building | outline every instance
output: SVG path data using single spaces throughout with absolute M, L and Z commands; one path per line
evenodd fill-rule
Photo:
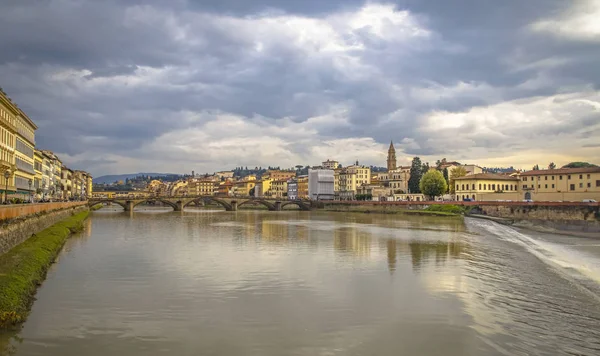
M 298 184 L 298 199 L 307 199 L 309 198 L 308 189 L 308 175 L 300 175 L 302 176 L 298 176 L 297 180 Z
M 294 171 L 274 170 L 268 170 L 266 173 L 266 177 L 267 177 L 275 181 L 276 180 L 284 180 L 286 181 L 296 176 L 296 172 Z
M 297 200 L 298 198 L 298 180 L 294 178 L 290 179 L 287 183 L 287 196 L 288 200 Z
M 586 168 L 568 168 L 526 171 L 520 174 L 521 186 L 520 199 L 543 201 L 581 201 L 585 199 L 592 199 L 600 201 L 600 167 L 590 167 Z
M 46 194 L 46 198 L 57 199 L 62 199 L 62 189 L 61 185 L 62 175 L 62 168 L 63 166 L 61 160 L 52 152 L 43 150 L 42 152 L 45 157 L 47 166 L 49 167 L 49 171 L 45 174 L 48 178 L 49 182 Z
M 455 180 L 455 199 L 459 201 L 464 199 L 481 200 L 487 200 L 486 195 L 493 193 L 497 193 L 510 192 L 517 193 L 519 186 L 519 179 L 515 177 L 489 173 L 479 173 L 457 178 Z
M 333 200 L 335 196 L 334 191 L 334 171 L 330 169 L 309 169 L 308 180 L 308 185 L 309 199 L 314 200 Z
M 273 180 L 269 178 L 264 178 L 259 181 L 256 182 L 256 184 L 254 194 L 255 197 L 263 197 L 267 196 L 270 192 L 271 186 L 271 184 Z
M 368 196 L 367 200 L 378 201 L 386 201 L 389 194 L 389 189 L 381 185 L 377 184 L 368 184 L 366 185 L 362 185 L 358 188 L 357 193 L 364 196 Z
M 243 181 L 238 181 L 234 183 L 233 184 L 232 192 L 234 196 L 243 197 L 247 197 L 251 195 L 252 194 L 250 194 L 252 190 L 256 185 L 256 181 L 254 180 L 250 181 L 246 181 L 242 180 Z
M 388 151 L 387 164 L 387 168 L 388 172 L 393 171 L 397 168 L 397 163 L 396 152 L 392 142 L 391 140 L 390 145 Z
M 34 189 L 33 185 L 35 177 L 34 162 L 35 140 L 35 131 L 37 127 L 33 122 L 23 111 L 19 109 L 19 113 L 16 117 L 16 129 L 17 129 L 15 141 L 15 163 L 16 169 L 14 172 L 14 181 L 17 194 L 23 195 L 26 200 L 33 195 Z
M 43 170 L 44 172 L 43 163 L 43 154 L 38 150 L 34 150 L 34 170 L 35 174 L 33 188 L 36 199 L 41 199 L 43 194 L 42 186 L 43 180 Z
M 73 171 L 65 166 L 61 167 L 61 168 L 61 176 L 60 185 L 61 199 L 67 200 L 73 197 Z
M 410 166 L 401 166 L 392 171 L 389 171 L 385 177 L 384 184 L 389 188 L 390 194 L 404 194 L 408 192 L 408 182 L 410 178 Z
M 359 185 L 357 182 L 357 175 L 356 171 L 351 171 L 347 169 L 343 169 L 343 170 L 339 172 L 338 179 L 338 190 L 336 195 L 338 196 L 340 200 L 354 200 L 357 193 L 357 188 Z
M 326 169 L 336 169 L 340 166 L 338 161 L 328 159 L 327 161 L 322 162 L 322 167 Z
M 357 185 L 367 184 L 371 184 L 371 171 L 370 167 L 363 166 L 359 165 L 359 164 L 358 160 L 355 165 L 349 166 L 345 168 L 346 171 L 350 173 L 355 173 L 356 175 Z
M 287 180 L 273 180 L 271 184 L 270 194 L 270 198 L 271 197 L 278 199 L 281 199 L 287 197 L 288 188 L 287 185 Z
M 222 180 L 227 179 L 232 179 L 234 176 L 234 172 L 230 171 L 222 171 L 220 172 L 216 172 L 215 175 L 216 176 L 220 179 Z
M 39 152 L 42 157 L 42 176 L 41 189 L 40 198 L 43 199 L 49 198 L 50 196 L 49 192 L 53 181 L 53 174 L 51 160 L 43 151 L 37 151 L 36 149 L 36 153 Z
M 16 127 L 17 116 L 19 115 L 19 109 L 5 93 L 0 88 L 0 170 L 3 178 L 0 191 L 6 196 L 15 192 L 14 179 L 13 173 L 16 169 L 15 164 L 15 144 L 17 128 Z M 5 172 L 8 172 L 8 178 L 4 178 Z
M 471 164 L 469 165 L 462 165 L 462 166 L 466 171 L 468 176 L 469 175 L 475 174 L 479 174 L 483 173 L 483 168 L 476 165 Z
M 86 179 L 86 191 L 87 197 L 88 199 L 92 197 L 93 191 L 93 178 L 91 174 L 89 173 L 88 172 Z
M 220 196 L 224 197 L 231 196 L 233 192 L 233 183 L 229 180 L 225 180 L 227 181 L 220 182 L 218 188 L 217 195 Z

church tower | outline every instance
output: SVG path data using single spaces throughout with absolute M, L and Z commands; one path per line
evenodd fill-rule
M 396 169 L 397 167 L 397 162 L 395 149 L 393 145 L 393 141 L 392 143 L 391 141 L 388 152 L 387 165 L 388 172 Z

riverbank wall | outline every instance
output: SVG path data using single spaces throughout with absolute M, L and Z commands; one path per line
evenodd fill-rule
M 51 226 L 75 214 L 89 210 L 85 202 L 65 202 L 61 203 L 54 203 L 32 204 L 0 206 L 0 256 L 25 241 L 34 234 Z
M 424 213 L 436 213 L 428 210 L 439 210 L 444 211 L 445 206 L 454 205 L 462 208 L 467 215 L 471 212 L 475 216 L 486 216 L 503 219 L 517 225 L 535 225 L 549 228 L 560 231 L 572 232 L 600 233 L 600 203 L 560 202 L 454 202 L 433 202 L 429 201 L 413 202 L 390 202 L 338 201 L 326 202 L 320 201 L 318 208 L 329 211 L 346 212 L 381 213 L 391 214 L 398 213 L 416 213 L 420 211 Z
M 81 230 L 83 226 L 82 222 L 88 217 L 89 211 L 85 209 L 43 230 L 36 233 L 25 241 L 4 254 L 0 256 L 0 328 L 5 329 L 12 327 L 24 321 L 29 311 L 37 287 L 45 278 L 48 269 L 60 251 L 66 239 L 74 232 Z

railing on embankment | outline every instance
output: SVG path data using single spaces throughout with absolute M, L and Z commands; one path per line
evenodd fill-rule
M 531 202 L 509 201 L 500 202 L 498 201 L 326 201 L 324 200 L 320 202 L 326 205 L 354 205 L 377 206 L 396 206 L 400 207 L 405 206 L 419 206 L 442 205 L 477 206 L 535 206 L 558 207 L 600 207 L 600 203 L 570 202 Z
M 25 204 L 4 205 L 0 205 L 0 221 L 23 217 L 40 213 L 58 210 L 79 206 L 83 206 L 88 203 L 84 201 L 77 202 L 59 202 L 47 203 Z

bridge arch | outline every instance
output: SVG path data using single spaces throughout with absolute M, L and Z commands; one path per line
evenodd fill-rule
M 233 209 L 232 205 L 223 200 L 209 196 L 204 197 L 196 198 L 183 203 L 183 208 L 190 206 L 192 204 L 197 204 L 197 202 L 202 201 L 206 202 L 207 201 L 211 201 L 217 203 L 225 208 L 226 211 L 232 211 Z
M 161 199 L 157 198 L 150 198 L 145 200 L 135 201 L 133 204 L 132 209 L 135 209 L 135 207 L 141 204 L 149 202 L 160 202 L 171 207 L 175 210 L 177 210 L 177 204 L 168 200 Z
M 308 211 L 310 210 L 310 206 L 307 204 L 301 201 L 286 201 L 288 202 L 283 202 L 281 205 L 281 207 L 282 211 L 284 207 L 290 205 L 295 205 L 299 207 L 301 209 L 299 210 Z
M 242 202 L 238 204 L 238 208 L 246 204 L 262 204 L 262 205 L 267 207 L 269 210 L 273 211 L 277 210 L 276 209 L 275 205 L 267 201 L 260 199 L 251 199 Z
M 101 199 L 97 200 L 89 200 L 87 205 L 91 208 L 95 206 L 100 204 L 113 203 L 121 206 L 125 210 L 127 210 L 127 203 L 123 201 L 120 201 L 112 199 Z

